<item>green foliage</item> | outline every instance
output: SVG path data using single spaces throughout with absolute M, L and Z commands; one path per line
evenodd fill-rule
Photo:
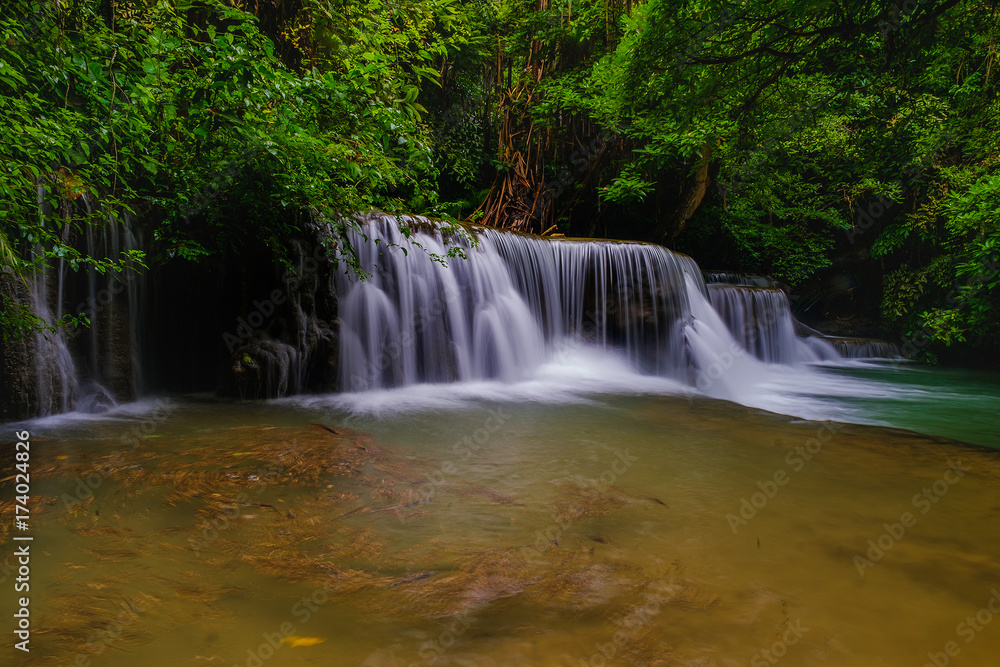
M 38 333 L 45 336 L 56 333 L 57 329 L 63 327 L 72 328 L 90 325 L 90 319 L 84 314 L 67 314 L 52 324 L 35 314 L 28 305 L 11 298 L 6 293 L 0 293 L 0 338 L 5 342 L 9 342 L 22 340 L 28 335 Z
M 59 257 L 76 270 L 86 265 L 103 272 L 143 262 L 141 257 L 97 258 L 85 256 L 68 240 L 88 227 L 102 227 L 108 219 L 132 214 L 152 223 L 154 260 L 199 261 L 266 238 L 281 256 L 281 240 L 296 234 L 305 218 L 322 218 L 338 231 L 351 224 L 348 214 L 373 208 L 417 212 L 434 207 L 436 170 L 419 94 L 437 83 L 436 59 L 470 44 L 468 30 L 454 18 L 461 14 L 457 1 L 345 3 L 338 13 L 311 6 L 310 39 L 319 45 L 300 71 L 289 70 L 260 31 L 255 17 L 220 0 L 178 3 L 160 1 L 118 5 L 113 25 L 108 26 L 98 0 L 75 0 L 57 5 L 41 0 L 14 0 L 5 6 L 0 32 L 7 47 L 0 57 L 0 149 L 5 167 L 0 173 L 0 259 L 20 274 L 43 268 Z
M 927 331 L 935 342 L 926 352 L 941 357 L 950 345 L 979 350 L 1000 336 L 996 262 L 1000 253 L 1000 94 L 997 69 L 1000 29 L 992 5 L 972 0 L 924 0 L 910 13 L 868 1 L 782 0 L 755 4 L 735 0 L 557 1 L 356 0 L 334 3 L 260 3 L 243 0 L 9 1 L 0 20 L 0 129 L 0 262 L 23 277 L 61 257 L 75 269 L 114 271 L 148 262 L 205 262 L 264 243 L 282 257 L 284 244 L 313 222 L 324 222 L 341 238 L 353 212 L 375 209 L 446 217 L 472 216 L 497 180 L 528 155 L 536 190 L 571 170 L 558 204 L 564 228 L 592 233 L 601 221 L 610 236 L 669 241 L 707 264 L 766 273 L 796 285 L 846 262 L 867 266 L 881 319 L 896 333 Z M 69 238 L 128 214 L 152 230 L 151 257 L 84 257 Z M 614 130 L 615 139 L 597 158 L 579 147 Z M 5 320 L 38 329 L 11 305 Z
M 972 350 L 993 347 L 1000 333 L 1000 299 L 996 299 L 998 244 L 997 154 L 1000 149 L 1000 97 L 996 72 L 1000 26 L 989 3 L 928 0 L 904 15 L 894 15 L 894 9 L 865 2 L 828 3 L 785 0 L 763 4 L 650 0 L 625 19 L 620 44 L 575 84 L 575 89 L 592 91 L 591 98 L 577 104 L 609 124 L 625 122 L 634 150 L 608 173 L 597 194 L 603 201 L 632 205 L 646 198 L 652 216 L 672 213 L 670 206 L 649 199 L 651 181 L 688 181 L 708 151 L 713 182 L 679 242 L 680 248 L 718 265 L 771 274 L 795 284 L 847 257 L 870 256 L 884 269 L 881 317 L 897 333 L 925 331 L 935 344 L 925 350 L 930 356 L 959 341 Z
M 641 202 L 650 194 L 656 184 L 645 179 L 635 166 L 626 166 L 610 184 L 603 187 L 598 194 L 601 200 L 608 202 L 622 203 Z

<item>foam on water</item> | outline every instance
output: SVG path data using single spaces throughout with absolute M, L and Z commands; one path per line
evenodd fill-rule
M 11 428 L 25 428 L 30 430 L 68 426 L 79 424 L 110 422 L 129 422 L 138 421 L 155 413 L 162 414 L 175 408 L 176 400 L 162 397 L 148 397 L 136 401 L 115 405 L 101 412 L 73 411 L 12 423 Z
M 543 239 L 486 229 L 473 229 L 475 244 L 416 219 L 409 235 L 401 233 L 395 218 L 372 216 L 352 238 L 361 265 L 371 276 L 362 282 L 343 272 L 335 286 L 340 297 L 342 394 L 290 399 L 292 403 L 341 409 L 360 415 L 459 408 L 487 401 L 570 403 L 597 400 L 601 395 L 646 394 L 713 398 L 807 419 L 891 424 L 856 403 L 857 399 L 903 402 L 929 400 L 918 391 L 886 380 L 847 376 L 836 369 L 871 367 L 871 362 L 843 358 L 829 341 L 795 322 L 785 294 L 771 285 L 706 284 L 695 262 L 663 247 L 646 244 Z M 441 261 L 453 244 L 468 256 Z

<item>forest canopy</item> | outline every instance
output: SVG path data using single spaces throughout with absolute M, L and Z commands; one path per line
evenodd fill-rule
M 705 267 L 767 274 L 818 300 L 836 279 L 852 313 L 873 320 L 887 338 L 929 337 L 924 356 L 970 361 L 1000 340 L 1000 113 L 997 2 L 910 0 L 897 4 L 851 1 L 690 2 L 677 0 L 512 1 L 402 0 L 248 2 L 244 0 L 8 0 L 2 9 L 0 67 L 0 255 L 6 269 L 22 275 L 57 258 L 107 271 L 171 262 L 203 262 L 264 242 L 280 256 L 285 242 L 318 216 L 342 231 L 352 212 L 377 209 L 535 232 L 650 240 L 692 255 Z M 67 240 L 66 228 L 101 227 L 110 216 L 140 219 L 149 233 L 146 251 L 109 259 L 88 257 Z M 39 325 L 7 302 L 2 315 L 5 332 Z

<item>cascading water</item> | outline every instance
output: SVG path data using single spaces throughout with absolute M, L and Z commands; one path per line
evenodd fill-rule
M 364 281 L 339 272 L 335 286 L 340 297 L 342 389 L 348 392 L 418 384 L 495 379 L 510 381 L 525 379 L 564 348 L 587 346 L 618 353 L 637 372 L 679 380 L 722 397 L 731 397 L 742 367 L 746 375 L 760 374 L 759 361 L 788 364 L 839 358 L 833 347 L 819 338 L 797 336 L 786 297 L 780 290 L 713 285 L 707 288 L 694 261 L 657 245 L 548 239 L 475 228 L 475 246 L 458 237 L 450 239 L 426 222 L 409 221 L 420 230 L 403 235 L 393 218 L 375 218 L 363 222 L 363 232 L 350 237 L 361 266 L 371 275 Z M 450 242 L 463 249 L 468 258 L 444 261 Z M 726 382 L 711 376 L 724 366 Z
M 141 297 L 143 282 L 141 275 L 129 269 L 99 272 L 95 266 L 87 266 L 87 291 L 81 295 L 77 308 L 85 311 L 91 320 L 91 326 L 80 331 L 80 337 L 87 341 L 80 346 L 83 353 L 82 377 L 93 390 L 98 401 L 103 401 L 102 394 L 110 400 L 112 395 L 124 398 L 132 398 L 142 389 L 141 366 L 138 360 L 138 338 Z M 130 215 L 125 214 L 120 218 L 109 218 L 99 227 L 87 225 L 84 237 L 86 251 L 89 256 L 119 260 L 125 252 L 142 249 L 142 239 L 136 236 Z M 85 194 L 83 200 L 89 215 L 95 215 Z M 66 272 L 65 262 L 60 262 L 60 275 Z
M 30 305 L 35 315 L 43 320 L 48 328 L 36 335 L 36 351 L 37 415 L 43 416 L 75 410 L 90 412 L 101 411 L 116 404 L 116 400 L 135 398 L 141 383 L 137 355 L 137 337 L 142 285 L 141 277 L 127 271 L 101 271 L 90 265 L 81 274 L 74 271 L 66 259 L 60 258 L 47 267 L 41 266 L 35 270 L 29 285 Z M 130 219 L 107 219 L 99 226 L 87 225 L 81 238 L 75 238 L 71 223 L 65 222 L 59 232 L 62 243 L 79 246 L 88 257 L 120 259 L 123 252 L 141 248 L 141 240 L 134 234 Z M 56 326 L 65 314 L 87 314 L 91 326 L 73 328 Z M 46 219 L 59 220 L 44 201 L 44 192 L 39 192 L 39 206 Z M 90 203 L 85 195 L 80 196 L 89 216 L 93 216 Z
M 902 359 L 898 346 L 886 341 L 862 338 L 846 338 L 828 337 L 829 341 L 843 358 L 856 359 Z
M 38 400 L 38 414 L 42 416 L 70 411 L 75 404 L 78 387 L 76 367 L 68 347 L 64 330 L 55 326 L 60 316 L 53 313 L 49 305 L 49 282 L 46 270 L 38 268 L 29 284 L 30 304 L 35 315 L 43 320 L 47 329 L 36 334 L 36 354 L 35 365 Z M 56 303 L 62 303 L 56 297 Z
M 731 333 L 740 345 L 761 360 L 770 363 L 782 363 L 786 364 L 832 360 L 840 356 L 831 344 L 817 336 L 798 336 L 796 329 L 796 323 L 792 316 L 789 302 L 785 292 L 779 289 L 719 284 L 709 284 L 708 289 L 712 305 L 721 316 Z
M 710 285 L 715 284 L 721 284 L 773 288 L 778 286 L 775 281 L 767 277 L 741 273 L 716 271 L 703 271 L 702 274 L 705 282 Z
M 827 336 L 804 325 L 793 317 L 787 296 L 775 281 L 765 277 L 731 272 L 705 271 L 703 275 L 714 307 L 719 311 L 734 337 L 749 351 L 761 360 L 772 363 L 792 363 L 836 360 L 840 358 L 861 359 L 897 359 L 901 356 L 896 344 L 874 339 Z
M 657 375 L 678 376 L 686 372 L 681 326 L 689 312 L 683 274 L 699 275 L 694 260 L 649 244 L 548 240 L 485 229 L 475 229 L 476 247 L 459 238 L 453 239 L 469 258 L 443 261 L 449 243 L 437 230 L 421 231 L 408 240 L 390 218 L 367 220 L 365 234 L 378 242 L 366 242 L 359 233 L 351 237 L 362 267 L 371 274 L 364 282 L 339 273 L 336 286 L 340 299 L 342 389 L 351 390 L 384 388 L 423 382 L 468 381 L 486 379 L 516 380 L 526 377 L 561 347 L 587 344 L 618 349 L 637 368 Z
M 751 404 L 757 399 L 751 388 L 791 365 L 841 358 L 832 345 L 794 320 L 783 291 L 764 287 L 734 285 L 734 273 L 726 284 L 706 284 L 694 260 L 653 244 L 542 238 L 479 227 L 460 232 L 412 218 L 404 235 L 394 217 L 376 216 L 361 220 L 350 240 L 367 278 L 360 281 L 349 268 L 329 274 L 305 268 L 308 242 L 295 250 L 303 283 L 287 291 L 288 313 L 283 325 L 247 338 L 234 370 L 247 364 L 247 397 L 279 397 L 307 390 L 357 392 L 431 383 L 530 382 L 551 371 L 589 382 L 599 392 L 614 375 L 618 390 L 630 390 L 656 378 L 654 392 L 692 386 L 712 396 Z M 65 313 L 87 312 L 91 327 L 39 335 L 37 361 L 39 415 L 75 410 L 98 411 L 140 393 L 141 379 L 137 336 L 143 287 L 138 273 L 71 272 L 68 262 L 57 259 L 50 268 L 37 271 L 30 293 L 34 311 L 51 325 Z M 91 256 L 115 258 L 142 245 L 128 219 L 110 220 L 73 239 L 66 224 L 63 236 Z M 888 353 L 879 346 L 836 341 L 851 357 Z M 447 257 L 455 247 L 467 258 Z

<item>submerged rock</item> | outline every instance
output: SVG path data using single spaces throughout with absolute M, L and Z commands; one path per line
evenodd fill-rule
M 276 398 L 299 390 L 301 382 L 301 369 L 298 352 L 289 344 L 273 340 L 256 339 L 234 351 L 232 370 L 240 396 L 244 398 Z

